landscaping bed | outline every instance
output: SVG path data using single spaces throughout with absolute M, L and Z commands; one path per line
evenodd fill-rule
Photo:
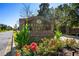
M 21 56 L 79 56 L 79 50 L 78 45 L 79 43 L 75 43 L 77 42 L 75 41 L 71 39 L 72 40 L 66 40 L 66 41 L 51 39 L 43 38 L 42 37 L 41 42 L 37 43 L 38 42 L 31 42 L 31 43 L 27 45 L 28 44 L 24 45 L 21 49 L 18 49 L 16 46 L 16 56 L 18 52 L 19 53 L 20 53 Z M 68 41 L 69 41 L 69 42 L 68 43 Z
M 79 42 L 78 41 L 76 42 L 77 41 L 73 39 L 69 39 L 61 40 L 61 38 L 60 38 L 62 34 L 60 33 L 62 32 L 56 31 L 55 34 L 54 38 L 52 37 L 48 37 L 46 36 L 41 38 L 37 37 L 31 37 L 30 31 L 28 30 L 28 26 L 26 23 L 26 27 L 25 25 L 22 30 L 18 32 L 15 32 L 14 39 L 15 39 L 16 51 L 16 56 L 73 56 L 77 55 L 75 56 L 79 55 Z

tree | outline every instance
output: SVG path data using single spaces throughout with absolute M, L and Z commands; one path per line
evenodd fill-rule
M 1 31 L 6 30 L 12 30 L 12 27 L 10 26 L 8 26 L 4 24 L 0 24 L 0 30 L 3 30 Z
M 72 27 L 75 26 L 75 27 L 79 26 L 79 4 L 77 2 L 76 4 L 75 3 L 71 4 L 72 11 L 71 9 L 69 16 L 70 14 L 71 20 L 72 18 L 71 23 Z
M 38 16 L 46 16 L 49 10 L 49 4 L 47 3 L 41 3 L 39 7 L 41 9 L 39 10 L 38 11 Z
M 16 23 L 14 26 L 14 30 L 17 30 L 18 28 Z
M 59 29 L 63 26 L 66 27 L 67 30 L 65 31 L 69 31 L 68 30 L 69 21 L 68 23 L 69 19 L 69 15 L 68 15 L 71 9 L 69 5 L 67 4 L 64 4 L 60 5 L 56 8 L 55 9 L 54 17 L 55 21 L 55 27 L 54 25 L 56 31 L 57 30 L 61 30 Z
M 31 4 L 23 4 L 23 8 L 22 8 L 20 13 L 22 14 L 20 16 L 24 18 L 28 17 L 28 18 L 32 16 L 32 12 L 33 13 L 30 9 Z
M 12 30 L 12 27 L 11 26 L 7 26 L 6 30 L 7 29 L 8 30 Z
M 63 5 L 59 5 L 56 9 L 55 7 L 55 14 L 54 12 L 55 16 L 54 15 L 55 23 L 55 27 L 58 29 L 62 27 L 63 26 L 67 28 L 65 28 L 67 33 L 69 32 L 69 28 L 71 27 L 71 28 L 75 26 L 79 26 L 79 4 L 61 4 Z

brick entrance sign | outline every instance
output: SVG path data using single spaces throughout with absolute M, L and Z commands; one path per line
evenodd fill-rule
M 30 26 L 29 29 L 31 32 L 31 36 L 46 36 L 47 35 L 52 36 L 53 34 L 53 23 L 51 19 L 47 19 L 41 16 L 35 16 L 28 18 L 28 22 L 26 19 L 27 18 L 21 18 L 19 19 L 19 23 L 20 31 L 22 29 L 22 25 L 25 25 L 26 24 L 27 21 L 29 25 Z

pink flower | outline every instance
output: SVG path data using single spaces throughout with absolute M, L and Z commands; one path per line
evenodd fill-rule
M 33 42 L 32 42 L 30 46 L 30 47 L 32 51 L 36 51 L 37 47 L 37 43 Z

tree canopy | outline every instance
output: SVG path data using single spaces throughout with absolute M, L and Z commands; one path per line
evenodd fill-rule
M 10 26 L 8 26 L 4 24 L 0 24 L 0 30 L 12 30 L 12 27 Z

